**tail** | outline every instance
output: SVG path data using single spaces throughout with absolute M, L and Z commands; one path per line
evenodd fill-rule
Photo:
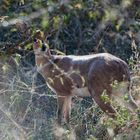
M 137 104 L 133 98 L 131 94 L 132 92 L 132 83 L 130 82 L 128 89 L 129 92 L 128 93 L 129 107 L 132 111 L 136 111 L 138 109 L 138 105 Z
M 128 81 L 128 99 L 129 103 L 128 104 L 128 109 L 129 107 L 132 112 L 133 112 L 138 109 L 138 105 L 137 104 L 133 98 L 131 94 L 132 92 L 132 85 L 131 78 L 130 74 L 131 76 L 128 65 L 124 62 L 123 66 L 124 64 L 124 72 L 126 76 L 126 77 L 123 78 L 127 78 L 123 80 Z

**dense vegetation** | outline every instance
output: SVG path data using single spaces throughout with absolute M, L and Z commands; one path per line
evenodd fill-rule
M 73 108 L 70 123 L 72 128 L 68 130 L 64 123 L 63 128 L 55 127 L 56 105 L 56 96 L 47 88 L 43 78 L 37 73 L 34 61 L 34 55 L 32 51 L 32 45 L 35 31 L 39 29 L 43 31 L 45 35 L 44 41 L 46 39 L 54 54 L 73 54 L 77 55 L 92 54 L 102 52 L 108 52 L 121 58 L 128 63 L 132 74 L 132 80 L 133 84 L 132 91 L 134 97 L 139 104 L 140 102 L 139 88 L 140 82 L 139 62 L 140 42 L 140 0 L 76 0 L 72 1 L 68 0 L 2 0 L 0 2 L 0 140 L 14 140 L 18 139 L 25 140 L 52 140 L 54 139 L 75 140 L 114 139 L 133 139 L 140 140 L 140 119 L 128 113 L 126 109 L 120 108 L 119 110 L 120 116 L 115 120 L 110 119 L 95 105 L 91 99 L 87 98 L 73 98 Z M 116 132 L 116 136 L 112 133 L 113 128 Z

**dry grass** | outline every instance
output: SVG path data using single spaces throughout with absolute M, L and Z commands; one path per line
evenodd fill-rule
M 93 103 L 91 99 L 73 98 L 73 105 L 71 118 L 69 127 L 64 124 L 63 123 L 62 127 L 55 125 L 56 107 L 56 97 L 46 86 L 43 79 L 37 72 L 35 68 L 31 63 L 26 61 L 31 57 L 30 53 L 29 56 L 24 57 L 17 64 L 17 58 L 12 58 L 5 60 L 1 59 L 0 66 L 1 64 L 0 75 L 1 80 L 0 83 L 0 140 L 54 140 L 52 139 L 61 140 L 94 140 L 92 139 L 107 140 L 115 138 L 120 140 L 129 138 L 132 139 L 140 139 L 139 129 L 139 121 L 137 117 L 129 114 L 132 120 L 123 120 L 119 119 L 114 121 L 103 114 L 97 106 Z M 138 104 L 140 99 L 139 88 L 140 81 L 139 83 L 140 76 L 138 72 L 134 72 L 132 77 L 133 85 L 132 90 L 133 94 Z M 122 126 L 118 128 L 116 136 L 114 131 L 118 126 L 118 124 Z

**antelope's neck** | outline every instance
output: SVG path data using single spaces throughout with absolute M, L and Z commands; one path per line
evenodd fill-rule
M 35 58 L 36 63 L 37 67 L 38 68 L 39 68 L 44 65 L 48 62 L 48 59 L 43 55 L 36 55 Z
M 46 81 L 48 78 L 49 77 L 53 78 L 55 74 L 56 75 L 62 73 L 59 71 L 61 70 L 59 70 L 57 65 L 53 62 L 54 58 L 52 55 L 52 58 L 48 58 L 47 56 L 43 55 L 41 56 L 36 56 L 36 63 L 38 72 L 42 74 L 41 75 L 45 78 Z

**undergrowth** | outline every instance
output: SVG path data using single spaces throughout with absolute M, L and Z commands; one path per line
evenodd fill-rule
M 101 140 L 105 139 L 126 140 L 140 140 L 140 121 L 137 115 L 128 113 L 126 109 L 118 106 L 118 115 L 116 121 L 106 116 L 90 98 L 82 98 L 74 97 L 73 100 L 71 118 L 69 127 L 65 123 L 60 127 L 55 124 L 57 107 L 56 100 L 56 95 L 51 92 L 47 87 L 43 78 L 37 73 L 34 62 L 34 57 L 32 53 L 32 35 L 36 29 L 40 29 L 44 31 L 51 49 L 59 50 L 67 54 L 74 54 L 79 55 L 103 52 L 108 52 L 117 56 L 128 62 L 131 71 L 132 87 L 132 94 L 139 106 L 140 104 L 140 63 L 139 55 L 140 47 L 139 32 L 140 26 L 139 22 L 140 12 L 139 0 L 93 0 L 81 1 L 77 0 L 73 1 L 65 0 L 60 1 L 52 0 L 34 0 L 1 0 L 0 3 L 0 83 L 0 140 L 66 140 L 93 140 L 97 139 Z M 107 101 L 109 101 L 107 95 L 102 97 Z M 16 52 L 24 56 L 15 55 Z
M 140 125 L 139 127 L 140 120 L 136 114 L 131 114 L 124 108 L 118 106 L 118 114 L 117 119 L 113 120 L 105 115 L 90 98 L 82 98 L 74 97 L 73 100 L 71 118 L 69 127 L 64 123 L 61 127 L 56 125 L 56 95 L 51 92 L 47 87 L 44 80 L 37 72 L 35 67 L 29 62 L 27 62 L 27 58 L 35 59 L 30 57 L 33 55 L 29 53 L 26 57 L 18 58 L 20 56 L 12 57 L 7 59 L 3 58 L 0 64 L 1 65 L 0 76 L 1 79 L 0 84 L 1 89 L 0 92 L 0 140 L 51 140 L 55 139 L 66 140 L 91 140 L 98 139 L 103 140 L 114 139 L 118 139 L 122 140 L 126 139 L 140 139 Z M 139 68 L 139 61 L 131 58 L 132 86 L 132 94 L 137 103 L 139 104 L 140 95 L 139 94 L 140 75 Z M 107 96 L 103 97 L 107 100 Z

